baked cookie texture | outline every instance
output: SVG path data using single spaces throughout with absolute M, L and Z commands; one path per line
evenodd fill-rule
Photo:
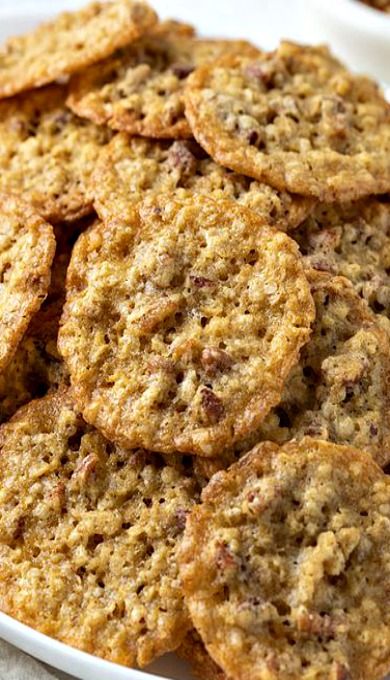
M 78 222 L 56 225 L 54 230 L 56 241 L 56 249 L 51 268 L 51 279 L 47 295 L 38 311 L 34 315 L 10 362 L 0 374 L 0 423 L 9 420 L 20 407 L 35 398 L 42 397 L 48 392 L 56 391 L 60 386 L 68 385 L 68 375 L 57 348 L 57 339 L 59 324 L 65 299 L 65 279 L 73 245 L 79 234 L 91 221 L 87 218 Z
M 159 29 L 157 33 L 146 36 L 135 43 L 116 52 L 112 57 L 87 69 L 73 78 L 70 85 L 69 105 L 76 114 L 90 119 L 97 124 L 106 124 L 116 130 L 124 130 L 132 134 L 160 138 L 187 138 L 193 135 L 184 114 L 183 92 L 188 75 L 198 66 L 211 62 L 225 54 L 246 54 L 255 58 L 260 51 L 249 43 L 242 40 L 201 40 L 176 33 L 168 27 L 167 31 Z
M 99 159 L 91 180 L 91 190 L 94 200 L 94 206 L 100 217 L 105 220 L 116 218 L 120 219 L 130 216 L 135 204 L 144 199 L 146 193 L 164 194 L 174 192 L 180 197 L 192 196 L 197 193 L 203 194 L 216 200 L 232 200 L 254 211 L 267 224 L 286 231 L 297 227 L 310 213 L 314 206 L 314 201 L 309 198 L 278 191 L 268 185 L 228 170 L 214 162 L 196 142 L 188 140 L 165 141 L 140 138 L 133 138 L 126 133 L 118 133 L 99 155 Z
M 25 202 L 14 196 L 0 192 L 0 356 L 0 371 L 4 370 L 11 359 L 30 321 L 41 305 L 47 294 L 50 282 L 50 271 L 55 249 L 55 240 L 52 227 L 46 222 Z
M 75 116 L 65 105 L 67 87 L 59 85 L 54 85 L 0 102 L 0 191 L 12 192 L 21 195 L 39 211 L 49 221 L 57 222 L 81 218 L 92 211 L 92 200 L 87 194 L 87 185 L 101 148 L 108 142 L 111 136 L 109 131 Z
M 261 444 L 226 472 L 218 473 L 203 492 L 201 505 L 194 508 L 188 520 L 180 554 L 180 571 L 191 616 L 212 658 L 235 680 L 355 679 L 381 680 L 390 669 L 390 615 L 386 593 L 390 585 L 389 559 L 390 531 L 390 480 L 369 456 L 356 449 L 305 437 L 301 442 L 290 442 L 280 447 L 270 442 Z
M 359 295 L 366 300 L 373 311 L 390 319 L 390 203 L 388 197 L 378 198 L 374 197 L 347 204 L 319 204 L 312 213 L 295 232 L 292 237 L 297 240 L 307 266 L 316 270 L 329 272 L 334 275 L 343 275 L 351 281 Z
M 352 75 L 324 48 L 316 48 L 282 42 L 277 51 L 252 58 L 234 56 L 200 68 L 189 78 L 186 90 L 186 115 L 196 139 L 216 161 L 227 167 L 269 184 L 279 189 L 317 197 L 323 201 L 344 201 L 390 191 L 390 107 L 375 83 L 364 77 Z
M 75 247 L 68 272 L 68 293 L 59 336 L 59 347 L 70 372 L 75 398 L 86 420 L 95 425 L 108 437 L 129 447 L 139 446 L 166 453 L 181 452 L 212 456 L 253 430 L 280 399 L 285 379 L 297 359 L 300 348 L 308 340 L 314 308 L 307 280 L 294 242 L 282 232 L 269 228 L 251 212 L 230 202 L 215 202 L 202 196 L 179 201 L 170 197 L 152 197 L 143 203 L 131 222 L 116 221 L 82 234 Z
M 299 362 L 291 371 L 281 400 L 265 420 L 258 432 L 237 448 L 247 450 L 260 440 L 270 440 L 281 443 L 294 438 L 299 439 L 306 435 L 359 448 L 370 453 L 382 467 L 390 463 L 390 422 L 389 418 L 390 382 L 390 349 L 389 336 L 347 280 L 341 277 L 331 277 L 314 271 L 309 276 L 313 298 L 316 306 L 316 316 L 310 341 L 302 348 Z
M 144 33 L 156 23 L 157 17 L 155 13 L 146 3 L 133 0 L 111 0 L 111 2 L 94 2 L 84 8 L 74 12 L 64 12 L 51 21 L 43 24 L 32 32 L 11 38 L 0 49 L 0 97 L 8 97 L 22 91 L 48 84 L 63 76 L 76 72 L 97 61 L 108 56 L 117 49 L 127 44 Z
M 73 646 L 115 662 L 131 666 L 144 666 L 163 653 L 179 645 L 190 625 L 179 582 L 176 555 L 188 514 L 197 498 L 197 488 L 188 468 L 177 458 L 168 463 L 160 456 L 143 451 L 126 451 L 107 441 L 75 412 L 71 398 L 66 392 L 60 392 L 24 406 L 12 420 L 0 429 L 0 607 L 2 611 L 35 628 Z

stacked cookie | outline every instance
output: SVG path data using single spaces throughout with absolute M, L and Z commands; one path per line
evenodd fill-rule
M 284 43 L 270 54 L 244 41 L 199 39 L 192 27 L 175 21 L 159 22 L 153 10 L 138 0 L 114 0 L 64 15 L 26 35 L 9 40 L 0 53 L 0 256 L 1 260 L 0 355 L 0 610 L 75 647 L 121 664 L 141 667 L 175 649 L 203 680 L 381 680 L 390 670 L 390 479 L 386 472 L 390 455 L 390 110 L 376 83 L 351 73 L 325 48 Z

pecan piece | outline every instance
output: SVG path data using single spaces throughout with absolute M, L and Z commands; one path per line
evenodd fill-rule
M 173 143 L 168 153 L 167 162 L 174 169 L 179 169 L 181 175 L 189 175 L 195 172 L 197 163 L 196 158 L 189 149 L 185 142 L 178 141 Z
M 229 369 L 233 365 L 233 360 L 231 356 L 226 352 L 220 349 L 211 347 L 205 347 L 201 355 L 201 364 L 205 371 L 207 375 L 215 375 L 219 371 L 224 371 Z
M 218 570 L 225 571 L 234 568 L 236 564 L 235 558 L 228 545 L 226 542 L 217 542 L 216 547 L 216 556 L 215 560 Z
M 190 275 L 190 280 L 193 285 L 198 288 L 211 287 L 215 285 L 215 282 L 205 277 L 201 276 L 194 275 Z
M 173 63 L 171 67 L 172 72 L 176 76 L 181 80 L 186 78 L 193 72 L 195 67 L 193 65 L 189 65 L 177 63 Z
M 222 402 L 220 398 L 216 396 L 214 392 L 209 388 L 203 387 L 201 390 L 201 402 L 202 408 L 208 420 L 212 424 L 217 424 L 224 414 L 224 407 Z

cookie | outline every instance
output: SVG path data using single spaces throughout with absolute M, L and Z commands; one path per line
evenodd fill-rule
M 270 442 L 261 444 L 226 472 L 218 473 L 203 492 L 202 503 L 194 509 L 188 519 L 179 559 L 184 591 L 193 621 L 209 653 L 225 672 L 236 680 L 307 680 L 314 678 L 326 680 L 381 680 L 390 669 L 390 612 L 387 601 L 390 584 L 389 557 L 390 535 L 390 478 L 383 473 L 370 456 L 354 448 L 307 438 L 299 442 L 290 442 L 281 447 Z
M 95 2 L 78 11 L 62 13 L 52 21 L 42 24 L 35 30 L 24 35 L 10 38 L 0 50 L 0 97 L 8 97 L 23 91 L 50 83 L 65 75 L 71 74 L 110 55 L 117 49 L 137 38 L 153 26 L 157 20 L 155 12 L 144 3 L 136 0 L 112 0 L 108 2 Z
M 319 204 L 311 216 L 307 218 L 293 236 L 297 241 L 308 267 L 346 277 L 352 282 L 359 295 L 365 299 L 374 312 L 381 314 L 390 319 L 390 201 L 368 198 L 353 203 L 341 204 Z
M 176 652 L 178 656 L 186 661 L 190 664 L 194 676 L 200 680 L 230 680 L 224 672 L 213 660 L 208 653 L 203 643 L 201 638 L 195 629 L 189 632 Z
M 68 383 L 68 375 L 57 349 L 57 338 L 60 319 L 65 298 L 65 278 L 73 244 L 80 232 L 85 228 L 87 220 L 77 223 L 57 225 L 55 229 L 56 243 L 56 250 L 51 270 L 51 280 L 46 299 L 33 317 L 10 362 L 0 374 L 0 423 L 9 420 L 20 407 L 33 399 L 44 396 L 48 392 L 56 391 L 58 387 Z
M 66 88 L 62 86 L 50 86 L 0 103 L 0 191 L 8 191 L 21 194 L 47 219 L 54 222 L 76 219 L 92 211 L 91 199 L 87 194 L 87 184 L 101 148 L 110 138 L 110 132 L 78 117 L 65 107 Z
M 389 0 L 361 0 L 363 3 L 375 9 L 382 11 L 386 13 L 390 13 L 390 4 Z
M 299 363 L 292 369 L 280 403 L 268 416 L 258 432 L 245 443 L 244 450 L 252 447 L 256 441 L 267 439 L 281 443 L 288 440 L 309 435 L 340 444 L 355 446 L 370 453 L 382 467 L 390 462 L 390 344 L 389 337 L 346 279 L 314 272 L 310 275 L 316 310 L 316 316 L 310 341 L 302 349 Z
M 125 451 L 107 441 L 95 430 L 87 425 L 75 411 L 67 394 L 61 392 L 29 404 L 21 409 L 12 420 L 0 428 L 0 609 L 30 626 L 75 647 L 121 664 L 144 666 L 163 653 L 178 646 L 190 626 L 180 587 L 175 556 L 186 521 L 186 516 L 197 499 L 197 488 L 186 467 L 178 461 L 171 465 L 158 455 L 142 451 Z
M 297 360 L 300 347 L 307 341 L 314 312 L 310 291 L 295 244 L 288 236 L 263 224 L 252 212 L 230 202 L 216 202 L 201 196 L 179 201 L 168 196 L 151 196 L 128 221 L 115 221 L 82 235 L 75 247 L 68 272 L 68 294 L 59 336 L 59 347 L 70 372 L 76 400 L 87 421 L 97 426 L 107 437 L 130 447 L 139 446 L 165 453 L 181 452 L 212 456 L 257 427 L 273 405 L 279 401 L 287 373 Z
M 190 77 L 186 91 L 186 116 L 196 139 L 216 161 L 231 169 L 272 185 L 278 189 L 316 197 L 323 201 L 351 200 L 370 194 L 384 193 L 390 189 L 390 107 L 375 84 L 369 79 L 351 74 L 323 48 L 308 47 L 282 42 L 277 51 L 252 58 L 235 56 L 200 68 Z
M 252 210 L 268 224 L 284 230 L 296 228 L 313 209 L 314 203 L 311 199 L 275 190 L 269 186 L 225 169 L 216 163 L 193 141 L 161 141 L 138 138 L 132 138 L 126 133 L 118 133 L 101 153 L 96 169 L 91 180 L 91 192 L 94 197 L 94 205 L 100 217 L 105 220 L 116 218 L 122 219 L 130 215 L 136 203 L 144 198 L 145 193 L 168 193 L 173 191 L 182 197 L 196 193 L 201 193 L 217 200 L 231 199 Z
M 50 282 L 50 269 L 55 249 L 55 241 L 52 227 L 33 211 L 27 203 L 11 195 L 0 193 L 0 279 L 1 283 L 0 300 L 0 371 L 3 371 L 11 359 L 32 317 L 41 305 L 47 294 Z
M 183 91 L 188 75 L 199 65 L 212 62 L 221 55 L 239 53 L 254 56 L 260 54 L 256 48 L 245 41 L 231 40 L 200 40 L 170 33 L 164 35 L 161 31 L 156 35 L 146 36 L 130 46 L 120 50 L 108 59 L 89 68 L 77 75 L 71 80 L 68 104 L 76 114 L 88 118 L 97 124 L 106 124 L 116 130 L 124 130 L 132 134 L 160 138 L 186 138 L 193 136 L 184 115 Z

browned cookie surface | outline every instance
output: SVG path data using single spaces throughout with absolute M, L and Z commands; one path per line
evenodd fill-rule
M 0 97 L 8 97 L 22 91 L 49 83 L 63 76 L 79 70 L 109 55 L 117 49 L 141 35 L 155 23 L 157 18 L 153 10 L 144 3 L 136 0 L 113 0 L 109 2 L 94 2 L 79 11 L 62 13 L 52 21 L 40 25 L 37 29 L 27 34 L 10 38 L 0 50 Z
M 246 54 L 254 56 L 260 53 L 256 48 L 245 41 L 231 40 L 203 40 L 192 38 L 171 30 L 168 25 L 166 33 L 164 27 L 154 34 L 146 36 L 130 46 L 118 51 L 110 58 L 87 69 L 72 80 L 69 104 L 78 115 L 84 116 L 99 124 L 107 124 L 115 129 L 149 137 L 166 138 L 184 138 L 193 136 L 184 115 L 184 105 L 183 96 L 185 84 L 189 74 L 199 65 L 212 62 L 223 54 Z
M 168 453 L 177 451 L 212 456 L 255 429 L 275 403 L 279 401 L 286 377 L 298 358 L 299 349 L 308 339 L 314 311 L 308 283 L 294 242 L 282 232 L 269 228 L 251 212 L 230 202 L 216 202 L 201 196 L 181 200 L 161 196 L 148 198 L 131 220 L 118 220 L 83 234 L 74 249 L 69 271 L 67 300 L 60 333 L 60 349 L 69 368 L 76 398 L 85 418 L 115 440 L 132 447 L 138 445 Z
M 364 77 L 352 75 L 324 49 L 283 42 L 275 52 L 260 55 L 256 58 L 234 56 L 200 68 L 189 79 L 186 94 L 186 114 L 196 139 L 216 161 L 236 171 L 269 183 L 279 189 L 317 197 L 327 201 L 355 199 L 369 194 L 390 191 L 390 107 L 374 82 Z
M 28 204 L 14 196 L 0 192 L 0 370 L 4 370 L 15 352 L 17 347 L 33 316 L 40 307 L 48 292 L 50 281 L 50 271 L 55 249 L 55 241 L 52 227 L 33 211 Z
M 193 141 L 168 141 L 131 138 L 127 133 L 119 133 L 101 153 L 96 169 L 91 180 L 91 193 L 93 194 L 95 207 L 102 219 L 123 218 L 131 213 L 136 203 L 143 199 L 146 193 L 164 194 L 174 191 L 178 197 L 190 196 L 194 193 L 199 193 L 218 200 L 233 200 L 252 210 L 267 224 L 284 230 L 296 228 L 312 210 L 315 204 L 310 198 L 293 195 L 283 191 L 280 192 L 265 184 L 226 169 L 216 163 Z
M 329 277 L 314 271 L 310 276 L 312 293 L 316 307 L 316 315 L 310 340 L 302 349 L 299 362 L 291 371 L 281 401 L 265 420 L 258 432 L 247 441 L 244 450 L 253 446 L 256 441 L 269 439 L 281 443 L 293 438 L 301 438 L 308 435 L 341 444 L 354 446 L 370 453 L 380 465 L 384 466 L 390 462 L 390 348 L 389 335 L 359 297 L 349 282 L 341 277 Z
M 57 243 L 55 255 L 52 263 L 50 284 L 46 298 L 39 309 L 34 315 L 10 362 L 0 374 L 0 423 L 7 420 L 23 405 L 35 398 L 44 396 L 48 391 L 54 391 L 61 385 L 68 383 L 68 375 L 57 348 L 57 338 L 60 319 L 65 298 L 65 279 L 72 248 L 78 234 L 86 227 L 89 220 L 85 219 L 79 222 L 56 225 L 55 234 Z
M 78 218 L 92 212 L 92 201 L 86 189 L 101 147 L 110 140 L 110 132 L 74 115 L 65 105 L 67 88 L 58 85 L 47 87 L 0 102 L 0 190 L 23 195 L 45 218 L 55 222 Z
M 209 653 L 228 675 L 238 680 L 341 680 L 381 680 L 390 669 L 390 611 L 388 606 L 390 526 L 390 480 L 369 456 L 356 449 L 307 438 L 299 442 L 290 442 L 281 447 L 269 442 L 259 445 L 226 472 L 217 473 L 203 492 L 202 503 L 193 510 L 188 520 L 180 554 L 180 573 L 192 619 Z
M 24 406 L 10 422 L 0 428 L 0 609 L 10 615 L 42 632 L 83 650 L 121 664 L 144 666 L 160 655 L 178 646 L 190 625 L 179 582 L 176 555 L 188 513 L 197 499 L 197 488 L 185 465 L 175 458 L 170 465 L 160 456 L 142 451 L 126 451 L 107 441 L 77 414 L 67 393 L 63 391 Z
M 390 202 L 388 198 L 379 199 L 374 197 L 352 203 L 340 204 L 319 204 L 293 235 L 297 241 L 308 267 L 346 277 L 352 282 L 359 295 L 365 299 L 374 312 L 390 319 Z

